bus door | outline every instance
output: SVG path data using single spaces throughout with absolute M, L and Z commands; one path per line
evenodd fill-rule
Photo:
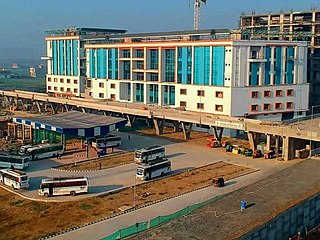
M 53 194 L 53 184 L 51 183 L 50 182 L 48 187 L 49 189 L 49 196 L 52 196 Z

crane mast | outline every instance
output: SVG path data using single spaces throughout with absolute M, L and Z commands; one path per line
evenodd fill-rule
M 200 9 L 201 3 L 205 5 L 207 0 L 194 0 L 194 30 L 199 30 L 200 26 Z

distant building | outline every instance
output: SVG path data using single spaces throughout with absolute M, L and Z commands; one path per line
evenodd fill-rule
M 253 12 L 252 14 L 244 15 L 240 16 L 240 28 L 242 39 L 254 39 L 275 40 L 298 41 L 308 41 L 309 45 L 308 50 L 308 59 L 307 80 L 310 84 L 309 105 L 309 110 L 313 106 L 320 104 L 320 10 L 312 9 L 313 10 L 301 11 L 295 11 L 267 13 L 263 14 Z
M 13 74 L 9 71 L 4 70 L 0 70 L 0 79 L 8 79 L 12 77 L 12 75 L 10 74 Z
M 86 65 L 84 45 L 86 43 L 104 42 L 110 35 L 117 34 L 122 34 L 126 32 L 126 30 L 91 28 L 65 28 L 67 29 L 50 30 L 46 32 L 47 56 L 41 58 L 47 61 L 47 73 L 46 77 L 47 85 L 47 92 L 64 93 L 72 93 L 79 97 L 84 93 L 86 80 L 85 82 Z
M 18 69 L 19 67 L 20 66 L 16 63 L 12 63 L 14 64 L 11 64 L 11 68 L 14 69 Z
M 29 76 L 32 78 L 36 78 L 36 72 L 35 68 L 31 67 L 29 69 Z

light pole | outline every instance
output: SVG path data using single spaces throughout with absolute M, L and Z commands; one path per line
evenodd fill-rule
M 314 108 L 320 107 L 320 105 L 314 105 L 316 106 L 312 106 L 311 113 L 311 117 L 310 132 L 310 143 L 309 158 L 313 157 L 312 156 L 312 132 L 313 122 L 314 112 Z
M 136 203 L 136 173 L 137 169 L 135 166 L 134 171 L 134 186 L 133 201 L 133 206 L 135 209 Z

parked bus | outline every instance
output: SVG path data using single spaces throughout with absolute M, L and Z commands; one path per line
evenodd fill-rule
M 140 163 L 145 163 L 165 157 L 165 148 L 162 146 L 154 146 L 146 148 L 145 148 L 138 150 L 135 151 L 135 162 Z
M 26 173 L 18 170 L 4 169 L 2 170 L 0 170 L 0 182 L 5 185 L 9 186 L 15 189 L 28 188 L 29 186 L 29 179 Z
M 11 168 L 18 169 L 22 170 L 29 166 L 29 162 L 31 159 L 31 157 L 29 156 L 23 156 L 11 154 L 4 153 L 0 153 L 0 167 L 3 168 Z
M 22 146 L 21 146 L 18 154 L 21 155 L 23 155 L 27 154 L 27 149 L 34 147 L 36 145 L 24 145 Z
M 171 172 L 171 162 L 167 160 L 166 160 L 152 164 L 144 164 L 138 165 L 137 171 L 136 173 L 136 177 L 141 179 L 142 180 L 150 180 L 150 179 L 165 175 L 166 174 L 170 172 Z
M 98 148 L 104 148 L 117 147 L 121 145 L 122 141 L 120 136 L 109 135 L 104 137 L 99 137 L 95 138 L 95 140 L 91 143 L 93 147 Z
M 62 195 L 66 195 L 70 194 L 70 195 L 74 196 L 77 194 L 84 193 L 88 193 L 88 179 L 85 177 L 65 177 L 67 178 L 62 178 L 42 179 L 40 187 L 37 193 L 41 196 L 50 197 L 48 196 Z
M 32 157 L 32 160 L 36 160 L 45 158 L 54 157 L 60 155 L 62 155 L 64 151 L 64 147 L 63 144 L 56 143 L 58 144 L 43 144 L 37 145 L 33 147 L 27 149 L 27 154 Z

